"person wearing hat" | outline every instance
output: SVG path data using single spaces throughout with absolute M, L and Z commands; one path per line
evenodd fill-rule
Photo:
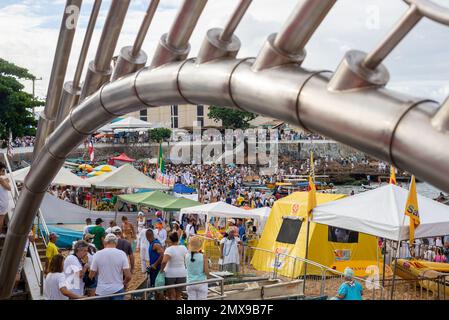
M 185 256 L 185 263 L 187 270 L 187 283 L 202 281 L 206 280 L 209 275 L 209 269 L 207 256 L 201 252 L 202 246 L 202 241 L 198 236 L 193 236 L 190 240 L 188 246 L 189 252 Z M 187 287 L 188 300 L 206 300 L 208 293 L 208 284 L 206 283 L 204 284 L 193 285 Z
M 241 242 L 238 236 L 238 228 L 234 226 L 229 228 L 227 237 L 223 237 L 220 242 L 220 259 L 222 263 L 222 271 L 227 271 L 233 273 L 239 272 L 240 268 L 239 269 L 240 263 L 240 252 L 239 250 Z
M 46 253 L 46 267 L 45 269 L 47 273 L 52 260 L 54 256 L 58 255 L 60 253 L 58 248 L 56 245 L 56 243 L 58 236 L 56 233 L 52 232 L 49 236 L 49 242 L 47 246 Z
M 160 218 L 158 218 L 156 222 L 156 229 L 154 230 L 155 236 L 160 242 L 163 248 L 165 248 L 165 243 L 167 239 L 167 232 L 163 227 L 163 220 Z
M 127 256 L 129 260 L 131 268 L 131 273 L 135 272 L 134 271 L 134 267 L 135 263 L 133 250 L 132 249 L 132 245 L 125 239 L 123 239 L 123 234 L 121 228 L 117 226 L 116 226 L 112 228 L 112 233 L 117 236 L 118 240 L 118 243 L 116 248 L 124 252 Z
M 98 250 L 102 250 L 104 246 L 103 245 L 103 241 L 105 237 L 105 230 L 101 223 L 105 222 L 100 218 L 97 218 L 95 222 L 95 227 L 90 228 L 90 234 L 94 235 L 94 238 L 93 243 L 97 249 Z
M 345 282 L 341 285 L 338 291 L 336 298 L 340 300 L 363 300 L 362 295 L 363 297 L 363 289 L 362 285 L 358 282 L 354 280 L 354 272 L 351 268 L 347 267 L 344 271 Z
M 178 221 L 174 220 L 172 221 L 172 225 L 173 227 L 172 232 L 176 232 L 178 235 L 178 236 L 180 240 L 183 232 L 180 226 L 180 223 Z

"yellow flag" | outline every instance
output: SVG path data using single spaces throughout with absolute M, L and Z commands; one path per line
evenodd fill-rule
M 394 166 L 391 166 L 390 169 L 390 177 L 389 184 L 392 184 L 397 185 L 395 170 Z
M 317 204 L 316 195 L 316 187 L 314 181 L 315 175 L 314 168 L 314 164 L 313 153 L 311 150 L 310 157 L 310 170 L 309 175 L 308 196 L 308 207 L 307 211 L 308 215 L 308 218 L 310 218 L 313 208 L 315 208 Z
M 410 219 L 410 227 L 409 231 L 410 239 L 410 244 L 413 244 L 414 239 L 414 235 L 416 227 L 420 225 L 420 219 L 418 205 L 416 187 L 415 176 L 412 176 L 410 186 L 409 192 L 406 205 L 405 211 L 405 215 L 409 217 Z

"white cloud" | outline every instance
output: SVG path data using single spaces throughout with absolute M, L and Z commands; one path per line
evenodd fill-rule
M 347 50 L 354 49 L 370 51 L 380 42 L 399 19 L 408 7 L 401 1 L 381 0 L 339 0 L 311 40 L 307 47 L 308 54 L 304 66 L 309 68 L 334 70 Z M 36 83 L 37 95 L 43 98 L 46 94 L 59 30 L 60 21 L 65 0 L 21 0 L 12 5 L 5 5 L 0 1 L 0 37 L 2 41 L 0 56 L 19 65 L 27 68 L 38 77 L 42 76 L 43 80 Z M 390 87 L 406 92 L 432 98 L 441 101 L 448 94 L 449 74 L 449 29 L 430 21 L 423 21 L 412 31 L 385 61 L 392 78 Z M 239 56 L 256 56 L 268 35 L 278 31 L 283 23 L 296 5 L 296 0 L 258 0 L 253 2 L 237 31 L 243 45 Z M 196 55 L 207 30 L 213 27 L 223 27 L 238 0 L 209 0 L 191 40 L 192 50 L 191 55 Z M 182 0 L 162 0 L 144 45 L 144 49 L 151 57 L 161 35 L 169 29 Z M 117 54 L 121 47 L 132 44 L 141 21 L 148 1 L 133 0 L 117 48 Z M 67 80 L 71 78 L 75 68 L 93 1 L 83 1 L 83 9 L 71 56 Z M 101 14 L 89 54 L 89 60 L 93 59 L 110 1 L 103 1 Z M 26 89 L 31 90 L 29 82 Z

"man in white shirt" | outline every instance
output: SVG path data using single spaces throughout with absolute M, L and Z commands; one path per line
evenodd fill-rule
M 220 242 L 220 250 L 221 256 L 220 258 L 222 262 L 222 271 L 227 271 L 233 273 L 239 272 L 240 258 L 240 246 L 241 242 L 238 236 L 238 230 L 234 227 L 230 227 L 229 234 L 228 232 L 228 237 L 224 237 Z
M 6 234 L 5 226 L 6 216 L 8 214 L 9 206 L 9 201 L 8 192 L 11 191 L 11 186 L 10 186 L 8 178 L 6 176 L 6 166 L 2 163 L 0 163 L 0 238 L 4 238 Z
M 68 289 L 77 295 L 84 296 L 84 292 L 85 284 L 83 280 L 85 274 L 89 268 L 88 249 L 89 244 L 83 240 L 77 241 L 74 246 L 74 253 L 68 256 L 64 261 L 64 271 L 66 279 Z
M 92 222 L 91 218 L 86 218 L 85 222 L 86 224 L 86 225 L 83 230 L 83 235 L 87 234 L 89 233 L 89 229 L 90 227 L 94 227 L 95 225 L 96 224 L 92 224 Z
M 188 241 L 190 237 L 196 234 L 194 226 L 194 220 L 193 218 L 189 218 L 188 223 L 185 229 L 186 237 L 187 241 Z
M 117 236 L 111 233 L 106 236 L 104 242 L 105 246 L 104 249 L 99 251 L 94 255 L 89 276 L 93 280 L 97 274 L 98 276 L 98 281 L 96 291 L 97 296 L 107 295 L 121 293 L 125 292 L 126 288 L 132 277 L 128 259 L 125 253 L 117 248 L 118 240 Z M 111 297 L 107 300 L 123 300 L 125 296 Z

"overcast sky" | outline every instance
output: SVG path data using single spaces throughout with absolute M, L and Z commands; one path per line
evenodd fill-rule
M 407 9 L 407 5 L 401 0 L 339 0 L 307 46 L 308 53 L 304 66 L 308 68 L 335 70 L 347 50 L 356 49 L 369 52 L 380 42 L 395 23 Z M 28 68 L 32 73 L 44 80 L 36 82 L 36 95 L 45 98 L 58 36 L 65 0 L 0 0 L 0 56 L 20 66 Z M 402 42 L 388 58 L 385 62 L 391 74 L 390 87 L 403 92 L 442 101 L 449 93 L 449 28 L 424 19 Z M 239 57 L 256 56 L 269 33 L 277 32 L 299 0 L 254 0 L 247 14 L 236 32 L 243 44 Z M 195 56 L 207 30 L 214 27 L 222 27 L 238 2 L 237 0 L 209 0 L 191 40 L 192 48 L 191 55 Z M 161 35 L 169 29 L 181 0 L 162 0 L 144 45 L 144 50 L 151 56 Z M 124 46 L 131 45 L 150 0 L 132 0 L 116 53 Z M 71 80 L 84 35 L 93 0 L 84 0 L 81 15 L 66 80 Z M 89 56 L 90 61 L 94 56 L 104 20 L 110 5 L 110 0 L 104 0 Z M 448 0 L 432 0 L 443 5 L 448 5 Z M 25 87 L 31 92 L 30 80 Z

